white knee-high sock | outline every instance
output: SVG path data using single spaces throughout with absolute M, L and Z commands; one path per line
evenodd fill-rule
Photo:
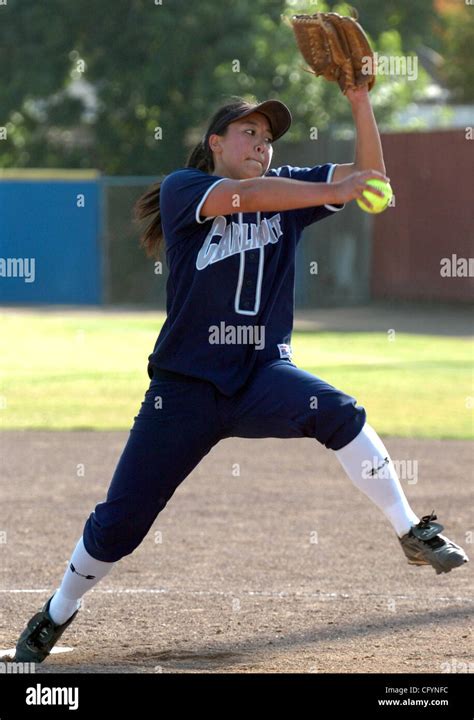
M 49 612 L 55 624 L 64 624 L 80 606 L 80 598 L 106 575 L 116 563 L 99 561 L 92 557 L 86 550 L 81 536 L 76 546 L 63 578 L 61 585 L 54 595 L 50 603 Z
M 407 533 L 412 526 L 418 523 L 419 519 L 410 507 L 402 488 L 394 466 L 389 454 L 375 430 L 366 422 L 359 435 L 346 446 L 334 452 L 353 483 L 373 501 L 385 514 L 399 537 Z

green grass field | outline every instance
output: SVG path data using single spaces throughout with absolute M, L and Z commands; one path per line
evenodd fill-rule
M 147 361 L 164 318 L 164 314 L 52 314 L 37 312 L 15 313 L 1 313 L 0 351 L 1 355 L 0 415 L 2 429 L 129 429 L 138 411 L 149 381 L 146 373 Z M 294 360 L 296 364 L 356 397 L 367 410 L 370 422 L 380 433 L 408 437 L 471 439 L 473 427 L 473 373 L 474 345 L 471 339 L 420 335 L 398 334 L 391 342 L 384 333 L 304 333 L 293 334 Z

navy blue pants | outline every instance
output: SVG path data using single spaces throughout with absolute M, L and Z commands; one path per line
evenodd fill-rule
M 134 551 L 145 537 L 160 511 L 164 508 L 178 486 L 221 439 L 232 437 L 255 438 L 291 438 L 312 437 L 333 451 L 342 448 L 358 435 L 364 425 L 366 416 L 364 408 L 356 405 L 356 400 L 285 359 L 277 359 L 257 367 L 244 388 L 230 398 L 221 394 L 211 382 L 156 369 L 113 476 L 105 501 L 98 504 L 86 522 L 84 529 L 84 545 L 89 554 L 98 560 L 113 562 Z

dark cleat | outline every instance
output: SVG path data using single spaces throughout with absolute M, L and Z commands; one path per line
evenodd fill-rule
M 409 563 L 415 565 L 432 565 L 438 574 L 449 572 L 453 569 L 466 563 L 469 559 L 464 550 L 446 537 L 440 534 L 444 528 L 441 524 L 434 522 L 437 518 L 433 511 L 431 515 L 423 516 L 419 523 L 411 528 L 409 532 L 399 540 Z
M 33 616 L 28 623 L 25 629 L 21 634 L 16 647 L 14 662 L 30 662 L 39 663 L 43 662 L 63 633 L 77 615 L 79 608 L 74 613 L 66 622 L 61 625 L 55 624 L 48 612 L 51 600 L 53 596 L 51 596 L 44 606 L 42 610 Z

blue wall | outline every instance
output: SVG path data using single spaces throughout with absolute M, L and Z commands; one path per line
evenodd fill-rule
M 14 304 L 33 303 L 95 304 L 102 303 L 101 193 L 100 180 L 43 180 L 39 181 L 2 179 L 0 183 L 0 263 L 10 258 L 23 258 L 34 259 L 34 281 L 27 283 L 25 277 L 2 276 L 0 264 L 0 302 Z M 78 197 L 84 194 L 84 207 L 78 207 Z

